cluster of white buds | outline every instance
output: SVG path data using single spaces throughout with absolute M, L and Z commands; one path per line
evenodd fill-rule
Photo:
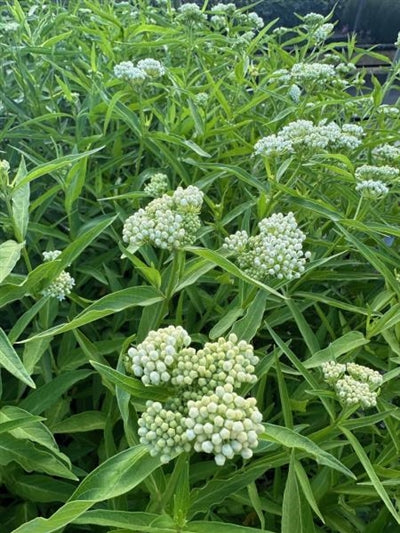
M 133 85 L 142 85 L 148 78 L 153 79 L 161 77 L 165 74 L 166 70 L 160 61 L 150 58 L 148 58 L 138 61 L 136 67 L 132 61 L 124 61 L 114 66 L 114 74 L 116 78 L 129 82 Z
M 330 23 L 325 23 L 315 29 L 313 33 L 313 35 L 314 39 L 318 42 L 322 42 L 326 40 L 332 33 L 334 29 L 334 24 Z
M 66 296 L 70 295 L 75 284 L 75 280 L 67 271 L 63 270 L 49 285 L 47 288 L 42 291 L 43 296 L 48 296 L 56 298 L 60 301 L 64 300 Z M 52 261 L 57 259 L 62 252 L 59 250 L 55 250 L 53 251 L 43 252 L 43 258 L 45 262 Z
M 311 150 L 334 150 L 343 148 L 348 149 L 356 149 L 361 143 L 361 139 L 364 133 L 362 127 L 351 124 L 345 124 L 340 126 L 334 122 L 326 123 L 326 121 L 322 121 L 315 125 L 309 120 L 301 119 L 290 123 L 283 127 L 277 134 L 273 134 L 262 138 L 255 144 L 254 149 L 255 155 L 260 155 L 269 157 L 283 155 L 293 152 L 306 149 Z
M 133 252 L 143 244 L 148 243 L 163 249 L 170 249 L 181 248 L 194 242 L 197 232 L 201 225 L 199 214 L 203 200 L 203 194 L 196 186 L 190 186 L 185 189 L 178 187 L 171 197 L 166 194 L 150 202 L 145 209 L 140 209 L 126 220 L 123 229 L 123 239 L 128 245 L 128 250 Z
M 289 97 L 296 103 L 299 103 L 301 95 L 301 90 L 299 86 L 295 84 L 292 84 L 289 88 L 288 93 Z
M 205 343 L 204 348 L 197 351 L 198 366 L 197 369 L 199 378 L 197 383 L 203 392 L 210 389 L 227 383 L 236 388 L 245 383 L 254 384 L 257 380 L 255 373 L 255 366 L 259 361 L 258 357 L 254 355 L 254 350 L 252 346 L 243 340 L 239 341 L 235 334 L 230 334 L 227 339 L 220 337 L 217 342 L 209 343 Z
M 312 256 L 310 252 L 303 252 L 302 244 L 306 237 L 304 233 L 299 229 L 293 213 L 289 212 L 286 216 L 281 213 L 275 214 L 260 221 L 258 225 L 260 231 L 258 235 L 249 237 L 242 231 L 226 238 L 223 247 L 236 255 L 239 267 L 252 277 L 261 280 L 270 277 L 289 280 L 300 277 L 304 271 L 306 260 Z
M 145 385 L 157 385 L 170 382 L 179 374 L 178 364 L 181 361 L 186 363 L 186 355 L 188 355 L 188 362 L 195 354 L 195 350 L 189 347 L 191 339 L 186 330 L 180 326 L 171 326 L 155 331 L 150 331 L 145 340 L 136 347 L 131 347 L 128 351 L 127 365 L 136 377 L 140 377 L 142 381 Z M 193 366 L 183 373 L 185 384 L 190 385 L 197 374 L 193 369 Z M 193 370 L 193 376 L 190 375 Z
M 374 180 L 370 179 L 368 180 L 364 180 L 359 182 L 355 187 L 356 191 L 361 193 L 365 198 L 376 199 L 381 198 L 385 196 L 389 193 L 389 187 L 383 182 L 379 180 Z
M 354 363 L 347 363 L 346 367 L 347 371 L 353 378 L 366 383 L 374 387 L 378 387 L 382 385 L 383 379 L 382 375 L 377 371 L 365 366 Z
M 379 115 L 388 116 L 386 117 L 392 118 L 396 118 L 398 117 L 400 113 L 400 109 L 394 106 L 389 105 L 385 104 L 381 104 L 376 110 Z
M 144 191 L 150 195 L 155 197 L 159 197 L 166 193 L 169 187 L 168 177 L 166 174 L 158 172 L 152 175 L 148 184 L 144 187 Z
M 367 367 L 354 363 L 340 364 L 333 361 L 323 363 L 322 370 L 325 381 L 334 387 L 339 400 L 346 405 L 353 406 L 359 404 L 364 408 L 367 408 L 376 406 L 376 402 L 379 391 L 378 389 L 381 385 L 383 381 L 382 375 L 378 372 Z
M 149 449 L 150 456 L 155 456 L 159 455 L 162 463 L 167 463 L 176 455 L 185 451 L 189 452 L 191 448 L 186 432 L 186 428 L 183 415 L 178 411 L 164 408 L 160 402 L 147 401 L 146 405 L 146 409 L 142 414 L 138 421 L 139 428 L 138 432 L 140 439 L 140 443 L 146 445 Z
M 302 17 L 303 24 L 309 28 L 310 29 L 320 26 L 325 23 L 325 17 L 321 14 L 313 12 L 309 12 L 311 13 L 308 13 Z
M 400 48 L 400 31 L 397 36 L 397 38 L 394 44 L 397 48 Z
M 249 460 L 258 444 L 258 434 L 262 432 L 262 416 L 256 406 L 256 400 L 252 398 L 245 399 L 233 391 L 244 383 L 252 384 L 256 382 L 255 369 L 258 360 L 251 345 L 232 334 L 213 343 L 206 343 L 202 349 L 196 350 L 190 347 L 191 337 L 182 327 L 169 326 L 149 333 L 145 340 L 136 347 L 129 348 L 126 360 L 127 369 L 139 377 L 145 385 L 166 385 L 174 394 L 163 405 L 158 402 L 148 401 L 145 410 L 139 420 L 139 430 L 140 442 L 148 446 L 151 454 L 160 456 L 162 462 L 167 462 L 176 454 L 193 449 L 199 452 L 213 454 L 217 465 L 223 465 L 226 459 L 232 459 L 235 454 Z
M 356 180 L 364 181 L 365 180 L 376 180 L 386 182 L 390 182 L 394 180 L 398 177 L 400 173 L 399 169 L 391 166 L 385 165 L 381 166 L 367 165 L 362 165 L 355 170 L 355 176 Z
M 398 162 L 400 158 L 400 147 L 388 144 L 384 144 L 376 147 L 371 151 L 373 156 L 386 162 Z
M 179 16 L 180 20 L 194 24 L 199 24 L 203 22 L 207 19 L 207 16 L 203 13 L 198 5 L 194 3 L 185 3 L 178 8 Z
M 229 3 L 225 4 L 221 3 L 217 4 L 211 8 L 211 13 L 216 14 L 214 13 L 221 14 L 222 14 L 230 16 L 234 15 L 237 11 L 236 5 L 233 3 Z
M 346 374 L 342 379 L 338 380 L 335 386 L 335 389 L 340 401 L 347 405 L 352 406 L 360 403 L 363 408 L 368 408 L 376 406 L 377 393 L 375 391 L 371 391 L 368 384 L 357 380 Z
M 231 459 L 236 455 L 241 455 L 245 460 L 252 457 L 253 451 L 258 445 L 258 435 L 263 431 L 262 416 L 256 406 L 256 400 L 252 398 L 245 399 L 234 392 L 232 385 L 226 384 L 222 386 L 218 386 L 213 392 L 203 396 L 200 400 L 188 402 L 188 415 L 183 422 L 187 428 L 186 433 L 187 438 L 193 445 L 195 451 L 213 454 L 217 465 L 222 466 L 227 459 Z
M 332 65 L 320 63 L 295 63 L 290 70 L 290 75 L 293 82 L 306 88 L 311 86 L 316 87 L 323 87 L 327 83 L 333 83 L 337 78 L 337 73 L 335 69 Z
M 321 366 L 324 378 L 325 381 L 329 383 L 336 383 L 339 378 L 343 375 L 346 370 L 346 365 L 338 363 L 334 361 L 330 361 L 322 364 Z
M 249 25 L 256 29 L 262 29 L 264 26 L 264 20 L 255 12 L 251 12 L 247 14 L 245 13 L 241 14 L 240 21 L 240 23 L 245 25 Z
M 207 105 L 209 98 L 209 97 L 208 93 L 202 92 L 195 94 L 193 97 L 194 102 L 198 105 L 202 107 L 204 107 Z

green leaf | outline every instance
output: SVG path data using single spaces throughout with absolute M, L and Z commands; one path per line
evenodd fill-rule
M 41 503 L 49 503 L 60 502 L 64 503 L 71 495 L 75 487 L 73 484 L 47 476 L 36 474 L 30 475 L 14 473 L 11 481 L 8 481 L 8 484 L 14 493 L 24 500 Z
M 164 401 L 171 396 L 171 392 L 164 387 L 146 386 L 138 379 L 123 374 L 112 368 L 97 362 L 90 361 L 93 367 L 105 378 L 115 385 L 126 391 L 136 400 L 144 402 L 147 400 L 151 400 Z
M 54 378 L 49 382 L 43 385 L 37 390 L 31 393 L 19 403 L 20 407 L 36 415 L 40 414 L 53 405 L 54 405 L 61 396 L 76 383 L 84 379 L 94 372 L 90 370 L 75 370 L 77 371 L 65 372 Z
M 206 259 L 220 268 L 236 277 L 256 286 L 263 289 L 269 293 L 283 300 L 287 299 L 286 297 L 274 289 L 257 280 L 252 278 L 246 274 L 233 263 L 225 257 L 216 251 L 194 247 L 186 247 L 187 250 L 197 255 Z
M 23 342 L 28 342 L 34 339 L 57 335 L 72 330 L 110 315 L 135 306 L 148 306 L 154 303 L 160 302 L 164 299 L 157 290 L 151 287 L 130 287 L 105 296 L 92 304 L 79 314 L 70 322 L 55 326 L 28 339 Z
M 341 337 L 335 340 L 326 348 L 316 352 L 313 356 L 303 363 L 306 369 L 313 368 L 320 366 L 323 363 L 328 361 L 335 360 L 342 355 L 351 351 L 359 347 L 369 343 L 369 342 L 360 331 L 350 331 Z
M 102 412 L 96 411 L 85 411 L 72 416 L 61 421 L 51 428 L 53 433 L 57 433 L 60 434 L 65 433 L 69 434 L 97 430 L 103 430 L 105 426 L 106 416 Z
M 305 497 L 306 497 L 308 503 L 313 510 L 322 522 L 325 523 L 325 521 L 319 509 L 313 492 L 311 486 L 309 479 L 305 470 L 300 461 L 295 460 L 294 464 L 295 470 L 298 481 Z
M 16 178 L 13 183 L 14 187 L 14 191 L 22 188 L 27 184 L 36 179 L 44 175 L 49 174 L 53 172 L 71 164 L 83 158 L 87 157 L 96 153 L 105 147 L 100 147 L 84 152 L 85 153 L 72 154 L 61 157 L 47 163 L 38 166 L 33 170 L 28 173 L 21 179 L 17 183 Z
M 223 335 L 232 325 L 237 319 L 243 315 L 244 311 L 241 306 L 234 306 L 228 310 L 216 324 L 212 328 L 209 333 L 209 339 L 216 339 Z
M 244 317 L 235 323 L 232 328 L 232 333 L 236 334 L 238 338 L 250 342 L 257 333 L 258 329 L 259 329 L 264 315 L 267 298 L 267 293 L 264 291 L 258 291 L 254 299 L 249 306 Z
M 9 240 L 4 242 L 0 246 L 0 283 L 9 275 L 18 261 L 20 257 L 22 248 L 25 247 L 23 243 L 20 244 L 13 240 Z
M 313 533 L 315 530 L 309 509 L 302 500 L 302 495 L 299 489 L 295 469 L 295 453 L 292 451 L 287 480 L 283 496 L 282 511 L 282 524 L 281 533 Z
M 28 226 L 29 216 L 30 184 L 28 183 L 19 188 L 13 189 L 11 198 L 13 222 L 15 231 L 15 236 L 21 243 L 25 238 Z M 16 187 L 24 179 L 27 173 L 24 158 L 22 157 L 14 182 Z
M 56 476 L 62 477 L 73 480 L 78 479 L 63 462 L 48 450 L 41 449 L 28 440 L 21 440 L 16 438 L 10 434 L 0 434 L 0 465 L 5 466 L 12 462 L 16 462 L 18 464 L 28 472 L 34 471 L 41 472 Z
M 316 460 L 320 464 L 327 466 L 340 472 L 349 477 L 356 479 L 355 475 L 337 459 L 332 455 L 321 448 L 310 439 L 300 434 L 293 430 L 287 428 L 267 423 L 264 426 L 265 430 L 263 434 L 261 434 L 260 439 L 266 440 L 272 442 L 278 443 L 283 446 L 293 449 L 298 449 L 305 452 Z
M 346 437 L 364 468 L 375 490 L 380 497 L 386 507 L 399 525 L 400 523 L 400 516 L 394 506 L 390 497 L 376 473 L 372 464 L 363 447 L 357 439 L 347 428 L 340 426 L 339 428 Z
M 12 533 L 51 533 L 69 524 L 75 520 L 96 503 L 117 497 L 130 491 L 150 475 L 160 464 L 158 458 L 149 457 L 146 447 L 139 445 L 123 451 L 110 458 L 95 469 L 84 479 L 72 495 L 69 502 L 64 505 L 55 513 L 48 518 L 36 518 L 15 529 Z
M 196 521 L 190 522 L 182 529 L 183 532 L 188 533 L 254 533 L 261 530 L 257 529 L 234 524 L 211 521 Z M 262 530 L 266 533 L 274 533 L 270 531 Z
M 36 388 L 35 384 L 27 372 L 20 359 L 18 355 L 11 344 L 7 336 L 4 331 L 0 327 L 0 366 L 4 367 L 7 370 L 17 378 L 32 388 Z

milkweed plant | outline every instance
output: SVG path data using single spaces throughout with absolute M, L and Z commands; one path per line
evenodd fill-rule
M 377 50 L 358 47 L 356 35 L 339 35 L 334 13 L 298 15 L 298 26 L 286 29 L 276 20 L 263 20 L 252 5 L 213 2 L 195 3 L 164 0 L 37 2 L 14 0 L 1 6 L 2 54 L 0 94 L 0 512 L 2 533 L 98 532 L 211 533 L 392 533 L 399 531 L 400 337 L 400 149 L 399 66 Z M 379 62 L 381 72 L 374 76 L 363 65 Z

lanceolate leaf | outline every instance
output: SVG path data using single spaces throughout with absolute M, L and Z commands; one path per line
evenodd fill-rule
M 0 365 L 6 369 L 18 379 L 33 388 L 37 387 L 28 374 L 20 359 L 18 355 L 11 344 L 7 336 L 4 331 L 0 327 Z

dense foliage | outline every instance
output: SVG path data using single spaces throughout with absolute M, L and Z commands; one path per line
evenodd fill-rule
M 20 533 L 78 532 L 223 533 L 262 531 L 289 533 L 395 533 L 400 527 L 398 503 L 400 315 L 399 107 L 384 104 L 385 95 L 398 84 L 398 70 L 384 56 L 358 48 L 354 38 L 332 44 L 333 21 L 310 13 L 291 31 L 236 6 L 186 4 L 177 10 L 166 3 L 73 0 L 67 4 L 11 1 L 2 7 L 0 214 L 0 501 L 1 531 Z M 374 77 L 372 90 L 365 88 L 365 72 L 355 66 L 365 53 L 387 65 L 388 79 L 382 86 Z

